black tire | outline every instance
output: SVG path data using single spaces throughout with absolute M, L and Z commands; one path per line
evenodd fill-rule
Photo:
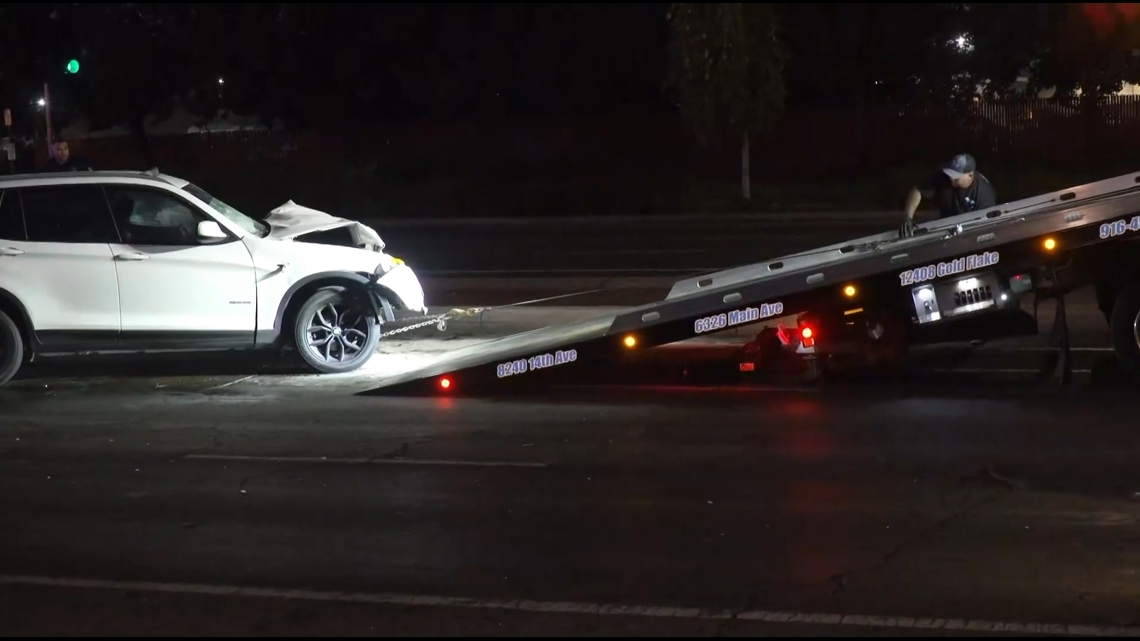
M 14 321 L 5 313 L 0 310 L 0 385 L 4 385 L 12 379 L 22 366 L 24 358 L 24 343 L 18 327 Z
M 1098 308 L 1104 317 L 1110 327 L 1112 323 L 1112 314 L 1115 303 L 1114 296 L 1109 286 L 1102 282 L 1095 285 L 1095 292 Z
M 1129 377 L 1140 378 L 1140 285 L 1134 284 L 1126 287 L 1117 294 L 1110 319 L 1112 341 L 1121 372 Z
M 345 290 L 337 288 L 328 288 L 316 291 L 299 309 L 294 319 L 294 342 L 297 352 L 308 367 L 320 373 L 346 373 L 359 369 L 374 355 L 380 335 L 380 325 L 369 302 Z M 328 340 L 314 349 L 310 344 L 310 334 L 318 341 L 328 336 Z M 319 318 L 324 318 L 327 323 L 322 325 Z M 329 332 L 324 330 L 329 326 L 335 331 Z M 342 354 L 346 360 L 337 360 Z

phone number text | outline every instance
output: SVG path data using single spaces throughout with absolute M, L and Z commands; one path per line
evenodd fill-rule
M 1128 220 L 1121 219 L 1113 222 L 1100 225 L 1099 232 L 1099 238 L 1104 239 L 1123 235 L 1127 233 L 1140 231 L 1140 216 L 1136 216 Z

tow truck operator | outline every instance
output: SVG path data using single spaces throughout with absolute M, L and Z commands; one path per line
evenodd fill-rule
M 985 176 L 976 170 L 976 160 L 970 154 L 959 154 L 942 166 L 922 184 L 912 187 L 907 196 L 905 206 L 906 219 L 900 230 L 900 237 L 912 237 L 915 230 L 914 215 L 922 198 L 933 199 L 938 205 L 940 219 L 996 206 L 996 194 L 991 184 Z

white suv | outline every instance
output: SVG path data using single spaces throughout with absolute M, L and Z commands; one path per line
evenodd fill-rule
M 0 385 L 10 380 L 24 363 L 41 354 L 279 348 L 290 344 L 312 369 L 325 373 L 349 372 L 362 366 L 375 353 L 382 327 L 404 316 L 426 314 L 423 291 L 416 275 L 402 261 L 383 252 L 384 244 L 369 227 L 289 203 L 276 210 L 263 222 L 250 218 L 190 183 L 155 172 L 84 172 L 0 177 Z

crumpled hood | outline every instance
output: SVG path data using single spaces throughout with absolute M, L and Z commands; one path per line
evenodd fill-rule
M 266 238 L 283 241 L 290 240 L 306 234 L 345 227 L 349 227 L 352 234 L 354 244 L 358 247 L 378 252 L 385 248 L 385 244 L 375 230 L 361 223 L 332 215 L 299 205 L 290 200 L 271 211 L 264 221 L 272 228 Z

